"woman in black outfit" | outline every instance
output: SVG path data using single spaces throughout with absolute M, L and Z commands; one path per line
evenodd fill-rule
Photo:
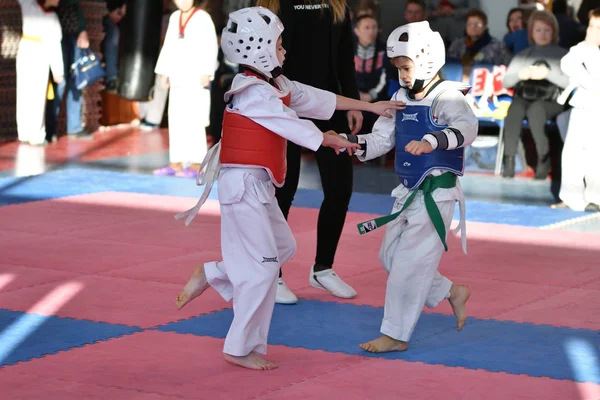
M 354 50 L 349 8 L 345 0 L 258 0 L 256 5 L 266 7 L 278 14 L 285 28 L 283 35 L 283 46 L 287 52 L 283 72 L 287 78 L 344 96 L 359 99 L 354 70 Z M 317 249 L 315 261 L 310 273 L 309 282 L 312 286 L 330 291 L 333 295 L 344 298 L 356 297 L 356 292 L 333 272 L 332 265 L 345 220 L 352 192 L 353 174 L 351 158 L 345 153 L 338 155 L 331 149 L 321 148 L 315 153 L 325 197 L 319 213 L 317 229 Z M 299 181 L 301 157 L 301 147 L 288 141 L 287 156 L 287 175 L 285 185 L 276 192 L 277 199 L 284 216 L 288 216 Z M 356 133 L 362 126 L 362 115 L 359 111 L 344 112 L 336 111 L 330 121 L 313 121 L 321 131 L 333 130 L 339 133 Z M 297 298 L 285 285 L 280 273 L 276 303 L 293 304 L 297 302 Z

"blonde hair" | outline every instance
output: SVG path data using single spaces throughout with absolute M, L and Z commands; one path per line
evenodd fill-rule
M 334 23 L 340 23 L 344 21 L 346 10 L 347 3 L 346 0 L 320 0 L 320 3 L 323 4 L 328 3 L 332 11 L 334 19 Z M 258 0 L 256 3 L 257 6 L 261 6 L 267 8 L 276 14 L 279 12 L 280 6 L 280 0 Z M 314 3 L 319 0 L 303 0 L 307 3 Z M 282 0 L 285 1 L 291 1 L 289 0 Z
M 528 38 L 530 43 L 534 43 L 533 38 L 533 26 L 535 22 L 541 22 L 553 28 L 553 33 L 552 44 L 557 44 L 559 41 L 559 29 L 558 22 L 555 16 L 551 12 L 544 10 L 532 12 L 528 20 Z

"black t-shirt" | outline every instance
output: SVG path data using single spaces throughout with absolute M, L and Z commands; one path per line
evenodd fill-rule
M 283 70 L 286 78 L 326 90 L 338 91 L 335 85 L 330 78 L 331 64 L 330 60 L 331 32 L 333 16 L 328 4 L 306 2 L 302 0 L 293 0 L 294 6 L 294 21 L 293 36 L 290 41 L 292 47 L 287 50 L 286 59 Z M 285 29 L 282 35 L 286 35 Z

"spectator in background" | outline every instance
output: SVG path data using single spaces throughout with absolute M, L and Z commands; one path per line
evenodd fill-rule
M 512 8 L 507 15 L 507 25 L 508 31 L 505 35 L 503 40 L 507 51 L 511 56 L 529 47 L 529 43 L 528 32 L 526 26 L 526 20 L 530 13 L 520 8 Z
M 455 40 L 464 36 L 464 30 L 467 14 L 472 9 L 480 9 L 480 0 L 425 0 L 427 7 L 427 14 L 432 30 L 439 32 L 447 45 Z
M 119 48 L 120 34 L 119 24 L 126 12 L 126 7 L 125 0 L 107 0 L 107 5 L 108 15 L 103 18 L 103 24 L 105 36 L 103 42 L 103 53 L 105 64 L 105 73 L 106 91 L 114 93 L 117 91 L 118 83 Z
M 564 202 L 562 205 L 578 211 L 600 212 L 600 159 L 599 155 L 600 139 L 597 114 L 600 101 L 600 8 L 590 12 L 589 23 L 585 40 L 573 47 L 561 60 L 561 68 L 570 78 L 577 89 L 570 100 L 572 107 L 568 130 L 562 155 L 562 179 L 560 193 L 560 199 Z
M 579 8 L 577 13 L 577 17 L 580 23 L 584 26 L 588 26 L 589 22 L 589 13 L 595 9 L 600 8 L 600 0 L 582 0 Z
M 57 84 L 55 92 L 55 98 L 53 103 L 54 109 L 54 114 L 50 125 L 53 131 L 49 134 L 56 133 L 56 122 L 60 113 L 61 105 L 66 90 L 66 116 L 67 122 L 66 126 L 67 134 L 70 139 L 83 139 L 90 140 L 94 138 L 93 135 L 85 130 L 82 123 L 82 115 L 83 97 L 81 91 L 75 86 L 73 77 L 70 68 L 72 64 L 82 56 L 82 50 L 89 48 L 89 40 L 86 28 L 86 24 L 82 9 L 79 0 L 61 0 L 56 11 L 60 21 L 62 29 L 62 46 L 64 65 L 64 78 L 61 83 Z
M 387 81 L 386 69 L 388 62 L 385 43 L 378 39 L 378 24 L 374 17 L 369 15 L 364 15 L 355 19 L 355 26 L 354 31 L 357 37 L 356 49 L 354 59 L 356 78 L 361 100 L 371 102 L 385 99 L 386 95 Z M 377 118 L 376 114 L 365 113 L 363 124 L 361 131 L 366 133 L 370 132 L 373 125 Z
M 550 167 L 550 156 L 549 141 L 545 133 L 546 122 L 563 111 L 563 106 L 556 101 L 562 90 L 568 86 L 569 82 L 568 78 L 562 71 L 560 67 L 560 61 L 567 51 L 558 45 L 558 22 L 552 13 L 547 11 L 534 11 L 528 22 L 528 29 L 531 46 L 517 54 L 510 63 L 503 79 L 503 85 L 507 88 L 514 88 L 514 97 L 505 119 L 504 132 L 504 167 L 503 176 L 507 178 L 515 177 L 515 157 L 521 134 L 523 120 L 527 118 L 537 150 L 537 163 L 535 179 L 547 179 Z
M 448 50 L 447 56 L 448 60 L 452 60 L 459 61 L 463 66 L 464 79 L 468 82 L 471 69 L 474 64 L 479 63 L 498 65 L 504 64 L 507 60 L 508 56 L 504 43 L 489 34 L 487 15 L 482 11 L 478 9 L 472 9 L 467 13 L 466 28 L 466 36 L 453 41 Z
M 58 4 L 59 0 L 19 0 L 22 18 L 22 36 L 20 40 L 16 61 L 16 117 L 18 140 L 22 143 L 38 146 L 46 146 L 46 128 L 44 118 L 46 103 L 46 98 L 49 85 L 48 77 L 51 70 L 55 83 L 60 83 L 63 79 L 64 70 L 61 49 L 61 29 L 58 17 L 53 11 Z
M 404 16 L 406 23 L 410 23 L 419 22 L 426 20 L 427 18 L 426 3 L 422 0 L 408 0 L 405 9 Z
M 168 112 L 169 120 L 169 165 L 154 171 L 155 175 L 196 178 L 201 163 L 207 152 L 206 128 L 209 124 L 210 112 L 210 85 L 217 67 L 218 44 L 215 27 L 209 14 L 200 8 L 200 0 L 173 0 L 178 9 L 170 17 L 164 41 L 154 72 L 161 76 L 163 86 L 170 88 Z
M 155 81 L 153 89 L 152 99 L 150 101 L 142 102 L 138 102 L 139 116 L 141 120 L 139 129 L 145 131 L 151 131 L 159 128 L 163 118 L 169 92 L 169 88 L 162 83 L 161 76 L 155 73 Z M 163 0 L 163 16 L 161 24 L 161 48 L 164 42 L 170 16 L 173 11 L 171 7 L 171 0 Z
M 554 0 L 552 6 L 552 11 L 558 21 L 559 31 L 559 45 L 565 49 L 569 49 L 585 39 L 585 27 L 573 19 L 569 14 L 568 6 L 566 0 Z

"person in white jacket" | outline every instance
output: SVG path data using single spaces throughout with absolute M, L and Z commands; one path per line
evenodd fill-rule
M 22 37 L 20 41 L 16 61 L 16 87 L 17 91 L 16 106 L 16 119 L 19 142 L 40 146 L 47 144 L 46 137 L 45 114 L 47 95 L 49 88 L 49 75 L 51 70 L 53 78 L 56 83 L 62 82 L 64 67 L 61 43 L 62 37 L 61 25 L 56 14 L 52 9 L 58 6 L 60 0 L 19 0 L 22 14 Z
M 299 118 L 330 119 L 335 110 L 364 110 L 391 117 L 386 110 L 404 108 L 400 102 L 369 103 L 347 98 L 287 79 L 280 73 L 286 53 L 281 44 L 283 27 L 278 17 L 266 8 L 252 7 L 231 13 L 227 25 L 222 34 L 221 43 L 224 55 L 230 62 L 240 64 L 245 70 L 235 77 L 225 99 L 228 104 L 224 114 L 222 139 L 209 151 L 200 169 L 201 184 L 207 184 L 203 194 L 195 207 L 175 218 L 187 217 L 186 223 L 190 223 L 206 199 L 218 173 L 218 186 L 221 215 L 221 241 L 222 261 L 209 262 L 195 268 L 191 278 L 177 297 L 176 304 L 180 308 L 199 295 L 210 285 L 227 301 L 233 300 L 234 317 L 226 337 L 223 352 L 226 361 L 246 368 L 264 370 L 276 368 L 276 364 L 259 356 L 266 353 L 268 332 L 275 301 L 279 269 L 296 251 L 295 240 L 275 198 L 275 186 L 281 187 L 285 181 L 287 164 L 286 157 L 287 139 L 315 151 L 321 146 L 332 147 L 338 154 L 341 148 L 359 148 L 333 131 L 321 132 L 312 121 Z
M 576 211 L 587 211 L 596 212 L 600 211 L 600 132 L 597 121 L 598 105 L 600 101 L 600 8 L 590 11 L 590 17 L 585 40 L 570 49 L 568 53 L 561 60 L 561 68 L 575 87 L 575 92 L 571 98 L 569 103 L 572 107 L 566 138 L 562 154 L 562 164 L 561 187 L 559 196 L 564 205 Z
M 446 238 L 453 217 L 456 201 L 460 204 L 461 220 L 458 227 L 462 232 L 462 247 L 466 254 L 465 210 L 463 193 L 458 178 L 464 172 L 464 148 L 475 141 L 478 130 L 478 121 L 465 97 L 470 87 L 460 83 L 441 80 L 438 73 L 445 63 L 445 46 L 439 33 L 432 31 L 427 21 L 405 24 L 394 30 L 387 39 L 387 55 L 399 72 L 401 87 L 391 99 L 406 102 L 406 109 L 396 112 L 394 118 L 379 118 L 373 128 L 373 132 L 365 135 L 349 136 L 350 141 L 361 144 L 361 150 L 355 152 L 361 161 L 371 160 L 387 153 L 395 147 L 395 169 L 401 184 L 393 190 L 392 195 L 396 200 L 391 215 L 360 223 L 358 227 L 362 235 L 388 223 L 378 257 L 389 275 L 386 289 L 384 315 L 380 330 L 383 336 L 359 345 L 365 350 L 373 353 L 407 350 L 410 339 L 424 306 L 431 308 L 448 299 L 456 317 L 456 329 L 461 331 L 466 320 L 466 304 L 472 291 L 469 286 L 455 284 L 437 271 L 443 252 L 447 249 Z
M 200 0 L 173 0 L 178 9 L 170 17 L 164 43 L 155 68 L 155 73 L 161 75 L 162 85 L 170 88 L 168 112 L 169 124 L 169 165 L 154 171 L 155 175 L 174 175 L 191 178 L 195 177 L 201 162 L 207 153 L 206 128 L 209 124 L 210 108 L 210 92 L 209 87 L 218 65 L 218 43 L 215 26 L 209 14 L 199 7 Z

